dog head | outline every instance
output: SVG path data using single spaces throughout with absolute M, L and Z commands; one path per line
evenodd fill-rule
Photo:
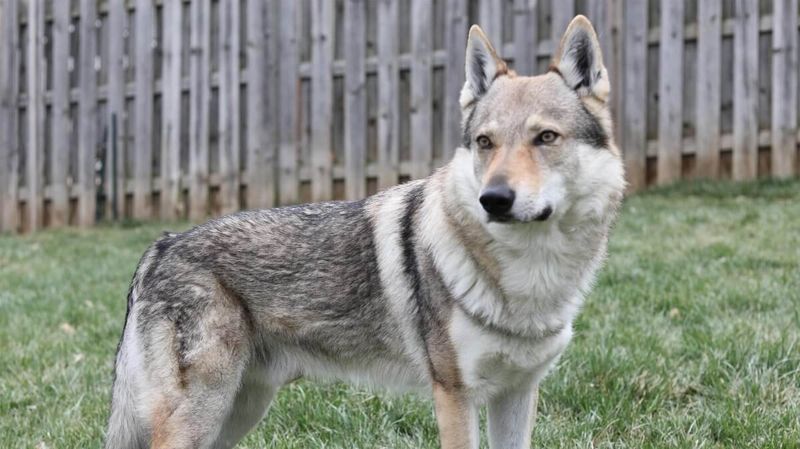
M 623 169 L 619 153 L 613 142 L 608 100 L 610 85 L 596 34 L 590 22 L 584 16 L 577 16 L 568 27 L 547 73 L 537 76 L 519 76 L 509 69 L 478 26 L 470 28 L 466 56 L 466 80 L 461 95 L 463 144 L 456 157 L 471 163 L 455 163 L 456 170 L 469 171 L 476 209 L 485 223 L 515 223 L 556 222 L 582 201 L 588 201 L 587 207 L 606 207 L 597 201 L 621 196 L 624 186 Z

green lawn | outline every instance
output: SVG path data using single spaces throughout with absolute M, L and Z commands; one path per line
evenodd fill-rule
M 575 326 L 575 339 L 541 390 L 540 414 L 534 437 L 537 447 L 672 447 L 735 448 L 753 447 L 800 448 L 800 181 L 766 181 L 747 184 L 685 184 L 628 198 L 611 240 L 609 261 Z M 0 236 L 0 448 L 50 448 L 97 447 L 101 444 L 108 407 L 113 358 L 123 320 L 128 283 L 141 252 L 163 230 L 188 226 L 186 225 L 105 226 L 92 230 L 47 231 L 30 237 Z M 303 382 L 284 389 L 261 425 L 240 447 L 301 448 L 437 448 L 431 403 L 412 396 L 392 396 L 335 385 L 320 386 Z

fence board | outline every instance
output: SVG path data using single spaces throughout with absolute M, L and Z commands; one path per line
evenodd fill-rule
M 683 123 L 682 115 L 683 107 L 683 98 L 684 4 L 683 0 L 673 0 L 662 4 L 663 11 L 661 15 L 659 57 L 659 86 L 658 137 L 659 141 L 657 175 L 657 184 L 668 184 L 680 178 L 681 174 L 681 159 Z
M 231 213 L 239 209 L 240 166 L 240 82 L 239 39 L 239 21 L 240 13 L 238 0 L 223 0 L 220 10 L 221 57 L 220 68 L 220 109 L 219 132 L 221 144 L 220 149 L 220 200 L 221 210 L 223 214 Z
M 332 141 L 332 128 L 333 88 L 332 78 L 333 40 L 333 33 L 334 3 L 327 0 L 312 0 L 311 21 L 312 45 L 312 68 L 311 91 L 312 98 L 311 117 L 312 137 L 311 135 L 313 172 L 312 181 L 312 201 L 328 200 L 332 198 L 332 160 L 333 156 Z
M 124 183 L 125 177 L 123 151 L 125 147 L 124 134 L 121 126 L 125 112 L 125 75 L 124 52 L 125 17 L 126 13 L 125 0 L 109 0 L 109 28 L 108 81 L 107 92 L 108 112 L 107 121 L 109 130 L 106 141 L 108 150 L 106 164 L 112 170 L 106 178 L 106 191 L 112 196 L 108 210 L 112 213 L 112 217 L 117 219 L 125 199 Z
M 797 153 L 797 123 L 798 43 L 798 8 L 796 0 L 775 0 L 773 13 L 774 23 L 772 46 L 772 93 L 771 134 L 772 138 L 771 159 L 771 165 L 772 175 L 778 177 L 788 177 L 793 175 L 795 170 Z
M 53 25 L 52 84 L 52 118 L 50 172 L 51 198 L 51 204 L 50 225 L 56 227 L 68 224 L 69 212 L 69 186 L 67 180 L 69 166 L 70 146 L 70 131 L 72 127 L 70 121 L 70 102 L 69 87 L 70 73 L 69 69 L 70 59 L 69 49 L 70 35 L 70 2 L 57 2 L 53 3 Z
M 492 44 L 502 56 L 503 45 L 502 34 L 503 28 L 502 23 L 503 13 L 503 0 L 484 0 L 479 3 L 479 24 L 484 32 L 487 36 Z M 414 20 L 413 15 L 411 20 Z
M 557 46 L 565 30 L 575 14 L 575 0 L 552 0 L 552 14 L 551 29 L 553 42 L 553 46 Z
M 719 170 L 721 95 L 721 37 L 722 9 L 721 0 L 703 0 L 698 3 L 697 77 L 696 92 L 696 123 L 695 127 L 697 138 L 696 173 L 702 177 L 717 177 Z
M 427 176 L 431 170 L 432 154 L 432 47 L 433 43 L 432 28 L 432 4 L 426 0 L 411 0 L 411 56 L 412 54 L 410 108 L 411 144 L 411 171 L 410 176 L 415 179 Z
M 513 8 L 514 34 L 513 40 L 515 49 L 513 66 L 519 74 L 528 76 L 535 74 L 537 66 L 538 28 L 538 20 L 536 14 L 537 0 L 514 0 Z
M 754 179 L 757 173 L 758 133 L 758 7 L 757 0 L 736 0 L 735 5 L 734 30 L 734 94 L 733 131 L 734 135 L 733 158 L 733 178 L 737 180 Z
M 135 119 L 134 148 L 135 154 L 134 177 L 133 217 L 137 219 L 145 219 L 153 217 L 151 184 L 152 172 L 153 147 L 152 143 L 154 102 L 153 100 L 154 82 L 153 43 L 154 39 L 153 28 L 154 16 L 154 6 L 150 0 L 136 0 L 135 28 L 136 30 L 135 57 Z
M 98 108 L 97 103 L 96 36 L 96 22 L 97 18 L 96 1 L 90 0 L 81 0 L 80 7 L 80 49 L 79 114 L 78 183 L 79 187 L 78 204 L 78 224 L 82 226 L 90 226 L 95 222 L 96 202 L 95 173 L 95 163 L 98 142 L 97 117 Z
M 208 204 L 209 136 L 210 80 L 210 0 L 192 0 L 191 6 L 190 59 L 190 92 L 189 143 L 190 199 L 189 216 L 191 220 L 197 221 L 206 217 Z
M 465 58 L 466 38 L 468 30 L 467 5 L 466 0 L 449 0 L 445 10 L 446 17 L 445 28 L 446 35 L 445 44 L 447 57 L 445 69 L 444 116 L 444 135 L 442 153 L 444 161 L 449 160 L 456 148 L 462 145 L 461 126 L 461 108 L 459 102 L 460 91 L 463 87 L 465 79 Z
M 17 136 L 18 122 L 19 56 L 18 0 L 8 0 L 3 3 L 0 13 L 0 34 L 3 44 L 0 48 L 0 65 L 3 69 L 0 73 L 0 231 L 16 231 L 18 227 L 18 215 L 17 210 L 19 149 Z
M 43 204 L 42 200 L 43 180 L 44 116 L 45 111 L 44 98 L 44 50 L 43 46 L 44 24 L 44 10 L 45 6 L 43 0 L 31 0 L 28 4 L 28 31 L 27 54 L 27 151 L 26 164 L 27 176 L 26 180 L 27 192 L 26 204 L 28 213 L 27 222 L 29 230 L 35 231 L 42 226 L 42 218 Z
M 399 99 L 397 95 L 399 87 L 399 76 L 397 63 L 398 47 L 398 0 L 381 0 L 378 4 L 377 16 L 378 46 L 377 52 L 378 64 L 378 91 L 379 103 L 378 126 L 378 189 L 384 189 L 396 184 L 398 180 L 399 156 Z
M 362 198 L 366 195 L 366 126 L 367 122 L 366 99 L 366 74 L 365 69 L 366 47 L 366 6 L 363 0 L 347 0 L 345 7 L 345 63 L 348 69 L 345 75 L 345 132 L 344 137 L 345 159 L 345 186 L 347 199 L 354 200 Z
M 278 39 L 281 44 L 275 46 L 279 48 L 280 62 L 278 69 L 278 96 L 280 108 L 279 117 L 279 157 L 280 161 L 279 184 L 280 204 L 293 204 L 299 201 L 299 189 L 297 177 L 298 161 L 299 120 L 301 91 L 298 71 L 299 59 L 299 49 L 300 11 L 297 2 L 280 2 L 280 12 L 281 16 Z
M 627 5 L 624 14 L 624 27 L 626 31 L 623 42 L 624 48 L 623 99 L 622 103 L 624 122 L 623 142 L 624 142 L 623 152 L 629 186 L 631 190 L 639 190 L 645 186 L 646 152 L 646 89 L 647 45 L 647 2 L 633 2 Z
M 163 18 L 163 40 L 164 44 L 162 54 L 162 91 L 161 100 L 162 110 L 161 155 L 160 218 L 165 219 L 176 219 L 183 216 L 181 199 L 180 170 L 180 143 L 182 80 L 182 53 L 183 37 L 182 33 L 183 15 L 183 2 L 172 1 L 164 3 Z

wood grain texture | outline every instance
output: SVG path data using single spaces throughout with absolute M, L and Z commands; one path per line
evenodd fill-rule
M 663 4 L 660 24 L 659 75 L 658 93 L 659 97 L 658 124 L 658 146 L 657 183 L 662 184 L 672 183 L 680 178 L 681 174 L 682 151 L 683 83 L 684 21 L 684 0 L 673 0 Z
M 399 87 L 399 69 L 397 64 L 398 50 L 398 0 L 379 0 L 377 11 L 377 25 L 378 40 L 377 57 L 378 63 L 377 68 L 379 105 L 377 130 L 378 136 L 378 189 L 384 189 L 394 185 L 398 182 L 399 167 L 399 99 L 397 95 Z
M 49 162 L 51 194 L 50 226 L 59 227 L 67 224 L 69 216 L 69 190 L 70 186 L 67 181 L 69 167 L 71 122 L 70 113 L 70 56 L 69 52 L 70 32 L 70 7 L 69 2 L 53 2 L 53 22 L 52 31 L 53 35 L 52 72 L 52 94 L 51 98 L 52 128 L 50 136 L 51 157 Z
M 444 161 L 449 161 L 457 148 L 462 145 L 461 126 L 462 115 L 459 100 L 460 93 L 465 81 L 465 60 L 466 38 L 468 31 L 468 6 L 466 0 L 448 0 L 445 10 L 445 50 L 446 48 L 444 107 L 443 115 L 444 129 L 440 132 L 444 133 L 442 156 Z
M 410 117 L 411 139 L 411 166 L 410 175 L 412 179 L 422 178 L 428 175 L 432 168 L 432 134 L 433 130 L 432 121 L 432 52 L 433 48 L 432 21 L 432 4 L 426 0 L 411 0 L 411 74 Z
M 366 138 L 367 120 L 365 60 L 366 56 L 366 6 L 364 0 L 346 0 L 344 26 L 346 31 L 344 39 L 345 63 L 347 70 L 345 76 L 345 102 L 344 106 L 345 122 L 344 138 L 345 160 L 345 194 L 347 199 L 354 200 L 366 197 Z
M 183 2 L 172 1 L 164 3 L 163 16 L 163 40 L 161 93 L 162 123 L 160 149 L 161 171 L 160 218 L 171 220 L 183 217 L 180 180 L 181 170 L 180 164 L 181 144 L 180 137 L 182 114 L 189 111 L 182 111 L 181 105 L 182 91 L 182 54 L 181 50 L 183 43 Z
M 31 0 L 28 4 L 28 26 L 27 59 L 27 134 L 26 177 L 27 195 L 26 202 L 28 215 L 27 219 L 28 231 L 35 231 L 43 226 L 43 194 L 44 142 L 44 116 L 45 112 L 44 93 L 44 76 L 45 68 L 43 35 L 44 37 L 44 12 L 45 6 L 43 0 Z
M 311 0 L 312 77 L 311 82 L 311 127 L 312 131 L 311 144 L 313 173 L 311 183 L 311 196 L 313 201 L 321 201 L 333 199 L 333 186 L 332 163 L 333 159 L 332 136 L 333 92 L 332 66 L 333 58 L 333 36 L 334 2 L 326 0 Z
M 208 206 L 209 136 L 210 76 L 210 0 L 192 0 L 190 10 L 191 31 L 190 36 L 190 89 L 189 134 L 189 196 L 190 200 L 189 213 L 190 220 L 199 221 L 205 218 L 208 212 Z
M 0 48 L 0 64 L 5 69 L 0 72 L 0 232 L 10 232 L 17 231 L 19 226 L 18 213 L 18 197 L 19 169 L 18 114 L 19 66 L 20 62 L 18 25 L 19 19 L 19 7 L 18 0 L 8 0 L 3 2 L 0 14 L 0 38 L 4 44 Z
M 114 171 L 107 176 L 106 191 L 111 195 L 116 195 L 117 212 L 121 217 L 125 198 L 125 135 L 123 125 L 125 110 L 125 53 L 124 44 L 126 11 L 125 0 L 109 0 L 109 46 L 108 63 L 107 108 L 108 116 L 106 117 L 109 128 L 106 139 L 108 149 L 106 163 Z M 112 123 L 115 119 L 117 128 L 116 137 L 111 131 Z M 109 198 L 109 211 L 113 213 L 113 198 Z M 113 150 L 116 145 L 117 152 L 115 161 Z M 116 138 L 116 143 L 111 139 Z
M 721 96 L 721 39 L 722 7 L 721 0 L 705 0 L 698 3 L 697 77 L 696 92 L 696 119 L 695 126 L 697 139 L 696 172 L 700 177 L 714 178 L 718 176 L 719 170 Z
M 280 2 L 280 14 L 282 19 L 278 28 L 280 45 L 276 45 L 279 49 L 278 80 L 278 101 L 280 106 L 279 117 L 279 196 L 280 204 L 293 204 L 299 202 L 298 162 L 298 148 L 300 129 L 300 102 L 301 96 L 300 81 L 298 72 L 299 60 L 299 34 L 301 30 L 300 22 L 301 18 L 298 2 Z
M 514 0 L 513 9 L 514 31 L 513 41 L 514 43 L 514 56 L 513 66 L 515 71 L 520 75 L 529 76 L 536 74 L 537 64 L 538 30 L 538 25 L 537 10 L 538 0 Z
M 629 189 L 635 191 L 645 187 L 646 151 L 646 100 L 647 34 L 647 2 L 632 2 L 625 8 L 624 19 L 625 34 L 623 43 L 624 47 L 623 98 L 622 104 L 623 110 L 623 152 Z
M 135 30 L 136 44 L 135 51 L 135 98 L 134 102 L 135 114 L 134 151 L 135 151 L 134 168 L 133 215 L 134 219 L 148 219 L 153 217 L 151 184 L 153 169 L 153 138 L 154 86 L 154 71 L 153 56 L 155 35 L 154 31 L 154 4 L 149 0 L 136 0 Z
M 754 179 L 757 173 L 758 139 L 758 6 L 757 0 L 736 0 L 734 6 L 734 67 L 733 74 L 734 82 L 733 129 L 734 136 L 733 157 L 733 179 L 738 180 Z
M 773 176 L 784 178 L 795 174 L 797 154 L 797 124 L 798 112 L 797 100 L 798 78 L 798 6 L 795 0 L 775 0 L 773 4 L 772 67 L 772 90 L 771 133 L 772 140 L 771 155 L 771 170 Z
M 221 214 L 227 214 L 239 210 L 240 166 L 240 89 L 239 0 L 222 0 L 220 10 L 220 30 L 221 48 L 219 74 L 219 118 L 218 125 L 220 143 L 219 162 L 220 184 L 220 198 Z

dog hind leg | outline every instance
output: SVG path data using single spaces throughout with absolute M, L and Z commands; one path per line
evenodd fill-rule
M 234 447 L 249 431 L 259 423 L 264 416 L 279 387 L 278 385 L 272 385 L 267 381 L 268 375 L 263 367 L 249 367 L 245 373 L 241 387 L 237 393 L 232 407 L 227 417 L 220 433 L 213 447 L 217 449 L 226 449 Z

